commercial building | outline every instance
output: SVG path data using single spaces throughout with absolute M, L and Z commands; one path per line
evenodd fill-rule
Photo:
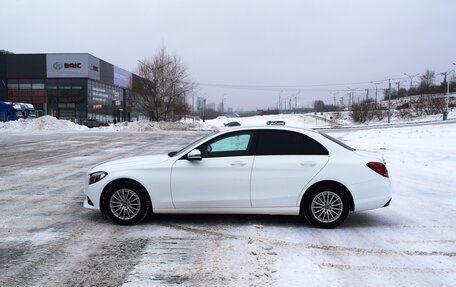
M 79 122 L 85 119 L 96 119 L 104 121 L 128 121 L 136 116 L 132 106 L 132 93 L 131 89 L 132 83 L 138 76 L 87 53 L 69 53 L 67 54 L 0 54 L 0 101 L 20 102 L 33 104 L 38 115 L 50 115 L 62 119 L 67 119 Z

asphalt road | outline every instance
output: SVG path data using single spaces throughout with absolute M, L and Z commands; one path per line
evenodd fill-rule
M 411 286 L 449 286 L 456 280 L 455 253 L 444 246 L 453 246 L 456 241 L 451 239 L 454 226 L 443 226 L 419 216 L 411 220 L 411 215 L 399 208 L 407 205 L 406 200 L 400 198 L 389 208 L 349 216 L 344 225 L 334 230 L 314 229 L 296 217 L 280 216 L 237 216 L 167 215 L 153 216 L 136 226 L 117 226 L 96 212 L 82 208 L 84 176 L 93 165 L 112 159 L 136 155 L 162 153 L 175 150 L 202 136 L 206 132 L 157 132 L 151 133 L 69 132 L 25 135 L 17 133 L 0 135 L 0 286 L 268 286 Z M 450 240 L 417 247 L 410 236 L 422 232 Z

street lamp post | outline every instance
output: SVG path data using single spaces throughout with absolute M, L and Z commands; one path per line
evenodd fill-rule
M 410 89 L 412 88 L 413 80 L 413 78 L 418 76 L 421 74 L 419 73 L 410 75 L 406 73 L 404 73 L 404 75 L 410 78 Z
M 409 106 L 411 109 L 412 102 L 412 98 L 410 94 L 410 91 L 412 87 L 413 83 L 413 78 L 419 76 L 420 74 L 421 73 L 414 74 L 408 75 L 410 74 L 404 73 L 404 75 L 410 78 L 410 82 L 409 97 Z
M 371 82 L 374 86 L 375 84 L 375 103 L 379 102 L 378 101 L 377 94 L 378 96 L 377 91 L 378 93 L 378 85 L 383 82 Z

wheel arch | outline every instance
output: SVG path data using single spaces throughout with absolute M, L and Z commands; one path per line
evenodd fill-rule
M 101 194 L 100 199 L 100 210 L 102 214 L 105 214 L 104 205 L 105 204 L 103 204 L 106 193 L 113 185 L 122 183 L 127 184 L 137 185 L 145 191 L 150 209 L 150 212 L 154 213 L 153 212 L 153 208 L 151 199 L 148 190 L 139 182 L 135 180 L 128 178 L 118 178 L 108 183 L 104 188 Z
M 349 199 L 350 205 L 349 209 L 350 211 L 354 211 L 355 210 L 355 206 L 352 194 L 351 193 L 347 187 L 343 184 L 339 182 L 331 180 L 323 180 L 325 181 L 320 181 L 313 184 L 308 188 L 306 190 L 303 195 L 301 199 L 300 206 L 300 213 L 304 212 L 302 207 L 305 200 L 310 191 L 321 186 L 326 185 L 335 185 L 337 186 L 347 194 Z

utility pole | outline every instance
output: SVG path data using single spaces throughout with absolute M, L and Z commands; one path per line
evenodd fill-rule
M 391 111 L 390 113 L 391 105 L 391 79 L 388 79 L 389 83 L 388 94 L 388 124 L 390 124 L 391 116 Z
M 378 84 L 375 84 L 376 87 L 375 92 L 375 103 L 377 103 L 377 92 Z
M 203 122 L 205 122 L 205 117 L 206 103 L 206 98 L 203 98 Z
M 366 102 L 369 98 L 369 89 L 366 89 Z
M 336 101 L 336 98 L 337 92 L 331 92 L 331 93 L 333 96 L 333 103 L 335 109 L 337 105 Z
M 196 121 L 195 120 L 195 105 L 194 107 L 195 103 L 194 98 L 194 93 L 192 96 L 192 122 Z
M 281 96 L 283 92 L 283 90 L 281 90 L 279 94 L 278 110 L 279 114 L 280 113 L 281 107 Z
M 350 107 L 353 111 L 354 99 L 354 89 L 349 88 L 349 101 Z
M 281 97 L 279 94 L 279 98 L 278 111 L 280 115 L 281 103 Z
M 445 72 L 441 74 L 444 75 L 444 84 L 445 82 L 447 86 L 447 90 L 445 100 L 445 108 L 443 112 L 443 120 L 447 120 L 449 104 L 449 81 L 447 81 L 447 72 Z

